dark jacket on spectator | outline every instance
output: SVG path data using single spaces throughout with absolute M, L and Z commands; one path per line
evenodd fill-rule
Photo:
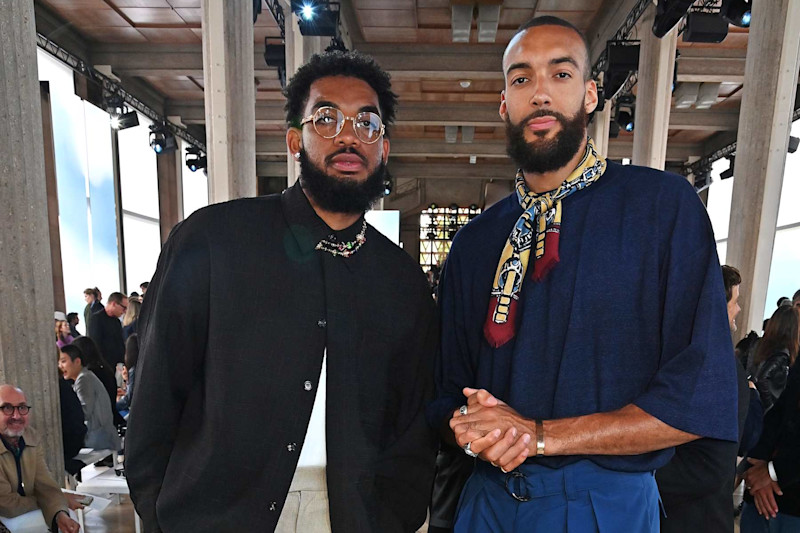
M 786 386 L 790 362 L 790 356 L 788 350 L 785 349 L 774 353 L 760 364 L 755 375 L 756 385 L 759 391 L 764 412 L 765 414 L 770 410 L 781 395 Z
M 800 517 L 800 367 L 796 363 L 789 374 L 785 390 L 772 409 L 765 415 L 763 433 L 757 445 L 750 452 L 750 457 L 767 461 L 772 461 L 783 496 L 775 495 L 777 505 L 780 513 Z M 753 498 L 746 492 L 744 500 L 753 503 Z
M 119 363 L 123 363 L 125 350 L 124 343 L 122 336 L 122 328 L 121 323 L 118 318 L 110 317 L 103 309 L 92 315 L 92 320 L 88 330 L 88 335 L 97 345 L 102 356 L 114 367 Z
M 87 428 L 84 422 L 84 417 L 82 408 L 79 400 L 70 383 L 66 380 L 60 377 L 59 382 L 60 404 L 62 433 L 64 456 L 66 462 L 77 455 L 83 446 Z

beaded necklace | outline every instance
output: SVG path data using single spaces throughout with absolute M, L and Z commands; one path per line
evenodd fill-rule
M 330 253 L 335 256 L 342 256 L 346 258 L 355 254 L 366 241 L 366 233 L 367 225 L 366 220 L 364 220 L 360 231 L 355 237 L 354 241 L 341 242 L 335 243 L 323 238 L 315 247 L 316 250 L 322 250 Z

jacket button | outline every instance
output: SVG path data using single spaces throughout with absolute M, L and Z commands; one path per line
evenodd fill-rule
M 277 503 L 278 502 L 272 501 L 269 506 L 269 511 L 274 512 L 277 510 Z
M 307 381 L 304 382 L 304 389 L 307 391 L 311 391 L 313 387 L 313 386 L 312 382 L 307 380 Z
M 287 444 L 287 450 L 290 452 L 294 452 L 297 448 L 297 447 L 296 443 L 291 443 Z
M 318 327 L 323 328 L 325 328 L 327 324 L 327 321 L 324 319 L 319 319 L 317 323 Z

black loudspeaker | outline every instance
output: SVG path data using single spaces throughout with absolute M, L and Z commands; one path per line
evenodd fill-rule
M 629 77 L 630 73 L 638 70 L 640 45 L 638 44 L 628 44 L 620 42 L 608 42 L 606 50 L 607 64 L 604 74 L 603 86 L 605 98 L 612 98 Z
M 687 15 L 685 30 L 683 34 L 683 42 L 719 43 L 722 42 L 728 34 L 728 22 L 722 18 L 719 14 L 714 13 L 692 12 Z
M 285 67 L 285 44 L 273 44 L 265 43 L 265 49 L 264 56 L 267 67 Z

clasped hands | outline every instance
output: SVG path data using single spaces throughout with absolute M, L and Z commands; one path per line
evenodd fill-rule
M 783 495 L 779 485 L 770 478 L 767 461 L 749 458 L 747 460 L 753 465 L 743 475 L 746 487 L 753 497 L 756 508 L 759 514 L 767 519 L 776 517 L 778 509 L 774 494 Z
M 470 443 L 470 450 L 480 458 L 507 473 L 518 467 L 528 456 L 536 453 L 529 446 L 535 434 L 535 424 L 533 420 L 526 419 L 503 402 L 484 389 L 474 389 L 466 387 L 462 391 L 467 400 L 467 414 L 461 414 L 460 410 L 455 410 L 449 423 L 458 445 L 463 448 Z

